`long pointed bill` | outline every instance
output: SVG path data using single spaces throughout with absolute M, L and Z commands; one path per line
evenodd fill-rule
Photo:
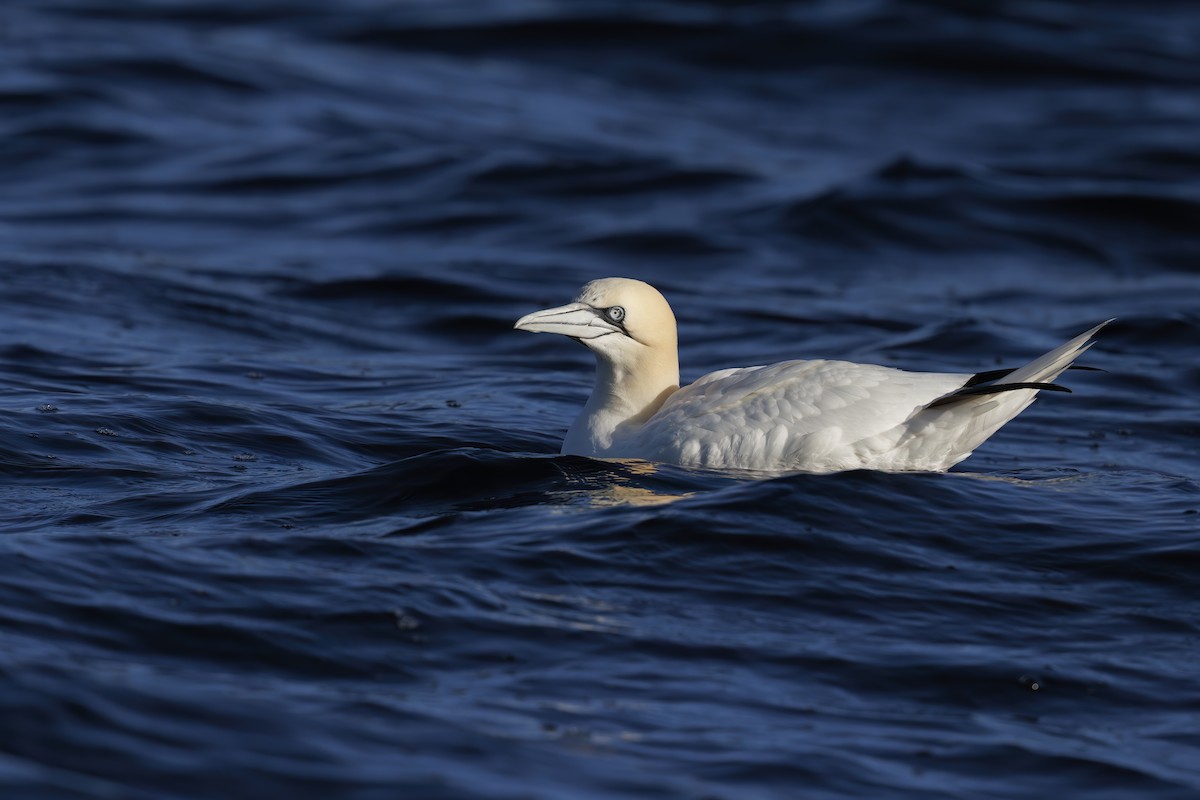
M 613 333 L 619 333 L 620 329 L 608 322 L 592 307 L 582 303 L 572 303 L 567 305 L 540 311 L 524 316 L 515 323 L 514 329 L 536 332 L 556 333 L 578 339 L 593 339 Z

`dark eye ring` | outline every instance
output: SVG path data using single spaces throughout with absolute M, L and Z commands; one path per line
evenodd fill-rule
M 626 313 L 624 308 L 620 306 L 615 306 L 607 309 L 606 313 L 609 319 L 619 324 L 624 318 Z

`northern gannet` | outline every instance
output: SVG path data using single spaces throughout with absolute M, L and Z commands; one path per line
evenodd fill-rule
M 560 453 L 604 458 L 637 459 L 695 467 L 772 472 L 833 472 L 853 469 L 942 472 L 955 465 L 1033 401 L 1039 390 L 1070 391 L 1051 382 L 1092 345 L 1092 338 L 1106 321 L 1019 369 L 965 374 L 911 372 L 888 367 L 829 360 L 801 360 L 713 372 L 684 387 L 679 386 L 676 321 L 667 300 L 650 284 L 628 278 L 607 278 L 586 283 L 573 303 L 529 314 L 516 322 L 515 329 L 560 334 L 579 340 L 596 354 L 597 374 L 592 394 L 565 437 Z

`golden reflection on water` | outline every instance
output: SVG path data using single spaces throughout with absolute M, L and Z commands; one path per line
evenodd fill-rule
M 647 461 L 628 459 L 605 459 L 606 462 L 620 467 L 619 471 L 615 469 L 602 475 L 574 476 L 572 481 L 588 484 L 587 488 L 570 490 L 569 494 L 584 499 L 589 506 L 596 507 L 627 506 L 646 507 L 667 505 L 695 495 L 695 492 L 673 493 L 655 490 L 635 482 L 635 478 L 654 476 L 659 470 L 659 465 Z

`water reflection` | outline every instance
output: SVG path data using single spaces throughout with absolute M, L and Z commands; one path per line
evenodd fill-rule
M 649 507 L 667 505 L 695 495 L 695 491 L 682 490 L 672 486 L 654 485 L 673 478 L 662 465 L 635 459 L 590 459 L 578 457 L 563 458 L 569 488 L 563 493 L 575 500 L 581 500 L 590 507 L 607 507 L 618 506 Z

